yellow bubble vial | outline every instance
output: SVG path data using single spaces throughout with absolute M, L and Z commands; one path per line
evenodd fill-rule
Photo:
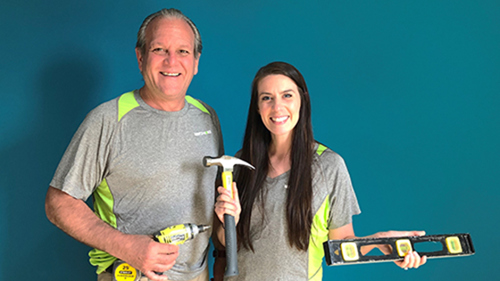
M 453 254 L 463 253 L 461 252 L 463 252 L 459 238 L 456 236 L 451 236 L 446 238 L 446 244 L 449 252 Z
M 358 251 L 356 243 L 350 242 L 346 242 L 341 244 L 342 258 L 343 256 L 344 261 L 355 261 L 359 259 Z
M 412 251 L 412 246 L 410 240 L 406 239 L 399 239 L 401 240 L 397 240 L 396 243 L 397 249 L 399 256 L 403 257 L 411 251 Z

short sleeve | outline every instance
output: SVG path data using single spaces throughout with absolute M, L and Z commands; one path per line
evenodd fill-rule
M 73 137 L 62 158 L 57 168 L 50 185 L 67 193 L 75 198 L 83 200 L 87 200 L 95 188 L 100 184 L 104 177 L 106 166 L 108 151 L 108 145 L 112 134 L 113 126 L 113 116 L 106 116 L 106 111 L 112 110 L 108 115 L 114 112 L 110 106 L 111 101 L 100 106 L 90 112 L 84 120 Z
M 360 213 L 360 209 L 345 162 L 341 156 L 330 150 L 331 151 L 326 151 L 324 156 L 329 158 L 327 162 L 326 162 L 328 174 L 328 184 L 331 188 L 331 192 L 329 196 L 330 211 L 328 223 L 328 229 L 336 229 L 352 222 L 352 217 Z

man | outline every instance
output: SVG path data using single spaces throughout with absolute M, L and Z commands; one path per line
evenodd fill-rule
M 192 21 L 176 9 L 164 9 L 145 18 L 138 34 L 136 52 L 139 68 L 144 79 L 144 85 L 141 89 L 126 93 L 115 99 L 100 105 L 89 113 L 74 136 L 57 169 L 46 196 L 46 213 L 50 221 L 77 240 L 94 248 L 90 253 L 90 263 L 97 266 L 98 280 L 112 280 L 113 263 L 118 259 L 141 271 L 150 280 L 208 280 L 207 255 L 210 231 L 200 234 L 194 239 L 180 246 L 158 243 L 151 238 L 153 233 L 172 225 L 185 223 L 210 224 L 213 219 L 214 187 L 217 171 L 216 167 L 204 168 L 201 160 L 205 156 L 218 156 L 223 154 L 222 136 L 217 115 L 211 107 L 185 94 L 193 77 L 197 72 L 202 46 L 199 32 Z M 95 214 L 84 202 L 92 194 Z

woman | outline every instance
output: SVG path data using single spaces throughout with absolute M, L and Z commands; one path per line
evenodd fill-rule
M 310 99 L 305 81 L 299 71 L 290 64 L 282 62 L 273 62 L 261 68 L 257 73 L 252 83 L 251 99 L 243 146 L 237 156 L 253 165 L 257 169 L 253 171 L 243 168 L 236 171 L 235 178 L 240 193 L 233 184 L 234 200 L 229 192 L 222 187 L 218 188 L 219 195 L 214 209 L 220 221 L 215 225 L 216 237 L 224 246 L 223 216 L 226 213 L 236 217 L 239 247 L 238 256 L 239 275 L 235 279 L 242 280 L 322 280 L 323 243 L 329 239 L 342 239 L 355 238 L 352 223 L 352 216 L 360 213 L 357 201 L 345 163 L 339 155 L 314 140 L 312 131 Z M 395 263 L 402 268 L 416 268 L 426 262 L 426 257 L 421 258 L 416 252 L 410 252 L 403 260 Z M 368 237 L 378 237 L 424 235 L 421 231 L 409 232 L 382 232 Z M 387 253 L 390 249 L 380 248 Z M 362 248 L 365 253 L 371 250 Z

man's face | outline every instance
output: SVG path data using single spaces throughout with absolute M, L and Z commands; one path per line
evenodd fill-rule
M 195 59 L 194 52 L 194 33 L 188 24 L 183 19 L 171 19 L 159 18 L 150 23 L 146 31 L 146 41 L 144 55 L 140 50 L 136 48 L 136 55 L 138 60 L 139 68 L 144 78 L 146 95 L 156 98 L 167 100 L 178 100 L 184 98 L 193 76 L 197 74 L 198 68 L 199 56 Z

